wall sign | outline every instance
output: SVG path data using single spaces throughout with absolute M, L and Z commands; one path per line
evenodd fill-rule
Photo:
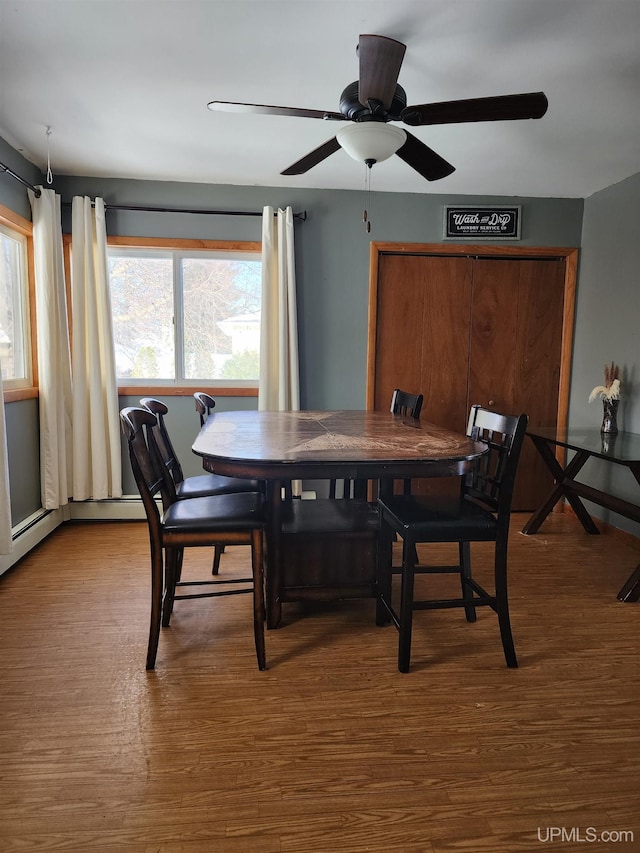
M 483 239 L 516 240 L 520 239 L 521 212 L 521 206 L 504 207 L 490 206 L 479 207 L 475 206 L 444 206 L 444 239 Z

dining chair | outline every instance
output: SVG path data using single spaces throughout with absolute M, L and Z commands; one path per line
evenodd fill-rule
M 397 388 L 393 391 L 391 403 L 391 414 L 419 419 L 420 417 L 423 401 L 423 394 L 414 394 Z M 403 494 L 411 494 L 411 479 L 404 479 L 403 484 Z
M 393 390 L 391 405 L 391 413 L 404 416 L 418 419 L 420 417 L 423 401 L 423 394 L 413 394 L 397 388 Z
M 254 480 L 230 477 L 210 473 L 185 477 L 166 425 L 165 418 L 169 410 L 165 403 L 154 398 L 145 397 L 140 400 L 140 405 L 154 414 L 156 418 L 156 425 L 153 429 L 155 441 L 162 463 L 168 472 L 176 494 L 176 498 L 180 500 L 191 498 L 246 492 L 262 491 L 258 481 Z M 224 551 L 224 543 L 215 546 L 212 574 L 219 574 L 220 557 Z
M 215 407 L 216 404 L 214 398 L 205 392 L 196 392 L 193 394 L 195 405 L 195 407 L 200 419 L 200 426 L 202 427 Z
M 398 670 L 407 673 L 410 665 L 413 613 L 417 610 L 463 607 L 468 622 L 476 622 L 476 606 L 489 606 L 497 613 L 502 643 L 507 666 L 518 667 L 511 627 L 507 591 L 507 555 L 510 514 L 515 477 L 528 419 L 527 415 L 504 415 L 473 405 L 470 412 L 467 435 L 487 448 L 467 477 L 461 479 L 461 490 L 455 497 L 445 496 L 390 495 L 379 499 L 380 532 L 378 542 L 378 579 L 376 621 L 379 626 L 392 621 L 399 633 Z M 455 598 L 415 599 L 415 574 L 457 573 L 461 584 L 461 595 Z M 494 589 L 490 593 L 471 576 L 471 542 L 494 542 Z M 458 563 L 454 565 L 429 565 L 416 562 L 416 546 L 421 543 L 458 543 Z M 392 564 L 392 542 L 395 534 L 403 540 L 402 566 L 396 569 Z M 397 610 L 392 601 L 393 574 L 401 575 L 400 603 Z
M 163 464 L 154 440 L 157 430 L 157 417 L 146 408 L 126 407 L 120 413 L 122 428 L 127 439 L 131 466 L 144 507 L 149 528 L 151 565 L 151 612 L 146 667 L 149 671 L 155 667 L 161 625 L 169 626 L 175 600 L 253 593 L 254 640 L 259 670 L 267 669 L 264 632 L 265 611 L 264 588 L 264 555 L 265 505 L 264 496 L 258 492 L 242 492 L 204 496 L 177 500 L 168 471 Z M 181 581 L 184 548 L 212 546 L 223 543 L 251 545 L 252 577 L 225 580 Z M 190 591 L 202 586 L 211 588 L 204 592 Z M 156 501 L 159 496 L 162 502 L 162 514 Z M 175 591 L 183 588 L 188 591 L 182 593 Z

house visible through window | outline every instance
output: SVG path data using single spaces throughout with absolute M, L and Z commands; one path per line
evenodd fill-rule
M 109 251 L 109 270 L 117 375 L 119 381 L 131 384 L 148 382 L 193 384 L 198 381 L 215 381 L 219 384 L 240 384 L 257 385 L 259 377 L 261 287 L 261 256 L 259 251 L 205 251 L 111 247 Z
M 27 270 L 27 241 L 25 237 L 12 229 L 0 224 L 0 361 L 4 387 L 8 389 L 28 386 L 31 382 L 31 355 L 29 335 L 28 275 Z

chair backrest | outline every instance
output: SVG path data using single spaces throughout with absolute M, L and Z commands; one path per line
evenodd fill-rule
M 195 407 L 198 414 L 199 414 L 201 427 L 202 427 L 216 405 L 215 400 L 208 394 L 204 392 L 195 392 L 193 395 L 195 403 Z
M 391 414 L 401 415 L 418 419 L 420 416 L 423 400 L 423 394 L 413 394 L 399 389 L 395 389 L 392 396 L 391 409 Z
M 157 423 L 156 416 L 146 408 L 128 407 L 121 410 L 120 415 L 122 430 L 128 442 L 129 455 L 133 473 L 145 510 L 153 536 L 159 536 L 160 526 L 160 516 L 156 499 L 159 495 L 165 508 L 173 502 L 175 493 L 171 493 L 166 472 L 158 464 L 158 454 L 154 447 L 153 430 Z
M 154 448 L 171 479 L 174 489 L 184 478 L 182 468 L 172 443 L 163 417 L 168 413 L 168 408 L 162 401 L 152 398 L 142 398 L 139 405 L 150 412 L 155 416 L 156 422 L 152 429 L 154 444 Z
M 399 389 L 395 389 L 392 396 L 391 407 L 391 414 L 419 419 L 423 401 L 423 394 L 412 394 L 406 391 Z M 404 494 L 411 494 L 411 479 L 405 478 L 403 482 L 403 490 Z
M 482 504 L 498 514 L 498 523 L 508 524 L 518 463 L 528 422 L 528 415 L 505 415 L 485 409 L 476 404 L 471 407 L 467 431 L 467 435 L 474 440 L 485 443 L 488 447 L 488 452 L 480 457 L 474 469 L 465 482 L 465 493 L 466 497 Z

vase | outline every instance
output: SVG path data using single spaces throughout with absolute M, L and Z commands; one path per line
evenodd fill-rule
M 606 434 L 615 434 L 618 432 L 617 421 L 617 413 L 619 400 L 603 399 L 603 420 L 601 429 L 601 433 Z

